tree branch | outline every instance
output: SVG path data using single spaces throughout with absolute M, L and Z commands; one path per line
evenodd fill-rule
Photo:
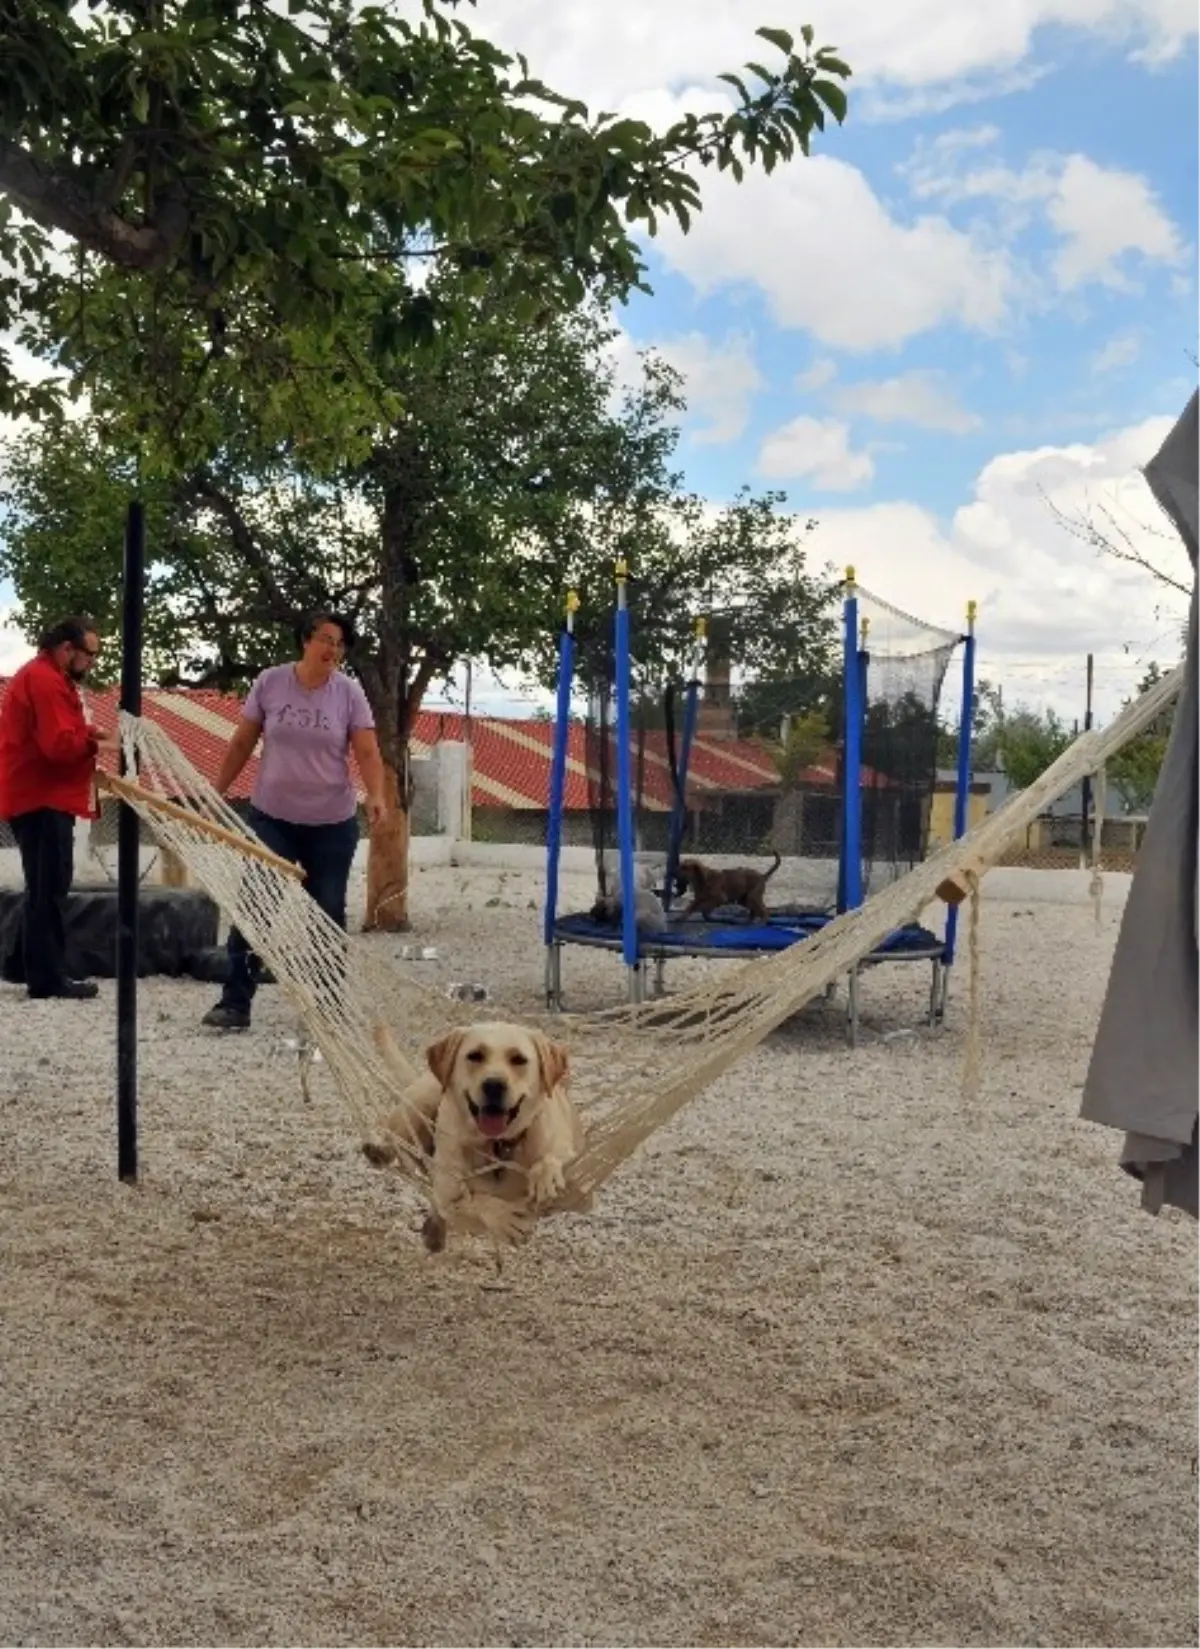
M 401 721 L 400 736 L 402 744 L 407 744 L 424 696 L 442 663 L 439 657 L 426 653 L 421 659 L 414 676 L 406 691 Z
M 295 617 L 298 605 L 289 598 L 278 582 L 271 568 L 269 558 L 234 502 L 221 489 L 207 472 L 199 471 L 190 480 L 190 490 L 195 498 L 208 504 L 225 524 L 235 547 L 253 572 L 260 587 L 277 613 L 280 620 L 288 621 Z
M 60 167 L 48 171 L 21 147 L 0 136 L 0 193 L 7 194 L 24 213 L 47 229 L 59 229 L 89 249 L 121 267 L 142 271 L 162 270 L 171 264 L 187 231 L 190 217 L 181 192 L 168 190 L 158 199 L 156 223 L 135 225 L 97 199 L 76 172 Z
M 1130 531 L 1119 522 L 1112 511 L 1102 504 L 1096 509 L 1104 525 L 1098 525 L 1090 509 L 1076 516 L 1068 514 L 1059 508 L 1042 487 L 1043 499 L 1059 524 L 1076 540 L 1119 561 L 1136 566 L 1148 573 L 1158 582 L 1181 595 L 1191 597 L 1191 586 L 1165 571 L 1137 547 Z M 1170 535 L 1143 523 L 1137 523 L 1147 536 L 1167 541 Z

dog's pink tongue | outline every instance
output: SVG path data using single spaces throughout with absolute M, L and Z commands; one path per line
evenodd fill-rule
M 497 1138 L 503 1134 L 508 1122 L 507 1114 L 501 1113 L 481 1112 L 477 1120 L 479 1128 L 485 1135 L 491 1138 Z

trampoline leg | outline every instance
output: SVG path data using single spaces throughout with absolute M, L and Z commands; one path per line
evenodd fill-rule
M 665 960 L 661 956 L 656 960 L 654 985 L 654 996 L 659 999 L 665 995 Z
M 640 963 L 632 967 L 627 967 L 629 1002 L 633 1005 L 639 1005 L 643 999 L 642 986 L 642 967 Z
M 547 947 L 545 987 L 547 1007 L 554 1011 L 562 1011 L 562 947 L 557 942 Z
M 848 1037 L 851 1048 L 857 1047 L 859 1024 L 859 970 L 856 964 L 850 971 L 848 977 Z
M 937 1025 L 939 1015 L 940 989 L 942 966 L 940 960 L 935 960 L 932 965 L 932 973 L 928 1017 L 928 1023 L 931 1028 Z
M 938 1002 L 938 1019 L 941 1024 L 945 1024 L 950 976 L 950 968 L 942 964 L 939 970 L 940 974 Z

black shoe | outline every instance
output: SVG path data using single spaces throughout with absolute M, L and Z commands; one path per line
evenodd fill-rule
M 223 1030 L 249 1030 L 251 1023 L 251 1016 L 249 1010 L 229 1006 L 223 1003 L 219 1003 L 204 1015 L 201 1021 L 202 1026 Z
M 81 1000 L 92 999 L 98 996 L 98 986 L 94 981 L 66 979 L 59 987 L 48 990 L 29 989 L 27 994 L 30 999 L 60 999 Z

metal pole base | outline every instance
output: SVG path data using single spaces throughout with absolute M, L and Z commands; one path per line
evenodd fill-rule
M 939 961 L 935 966 L 935 974 L 931 1004 L 931 1024 L 945 1025 L 951 966 Z

